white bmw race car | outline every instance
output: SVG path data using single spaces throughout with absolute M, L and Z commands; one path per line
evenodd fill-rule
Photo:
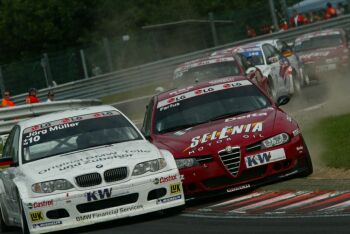
M 162 210 L 176 210 L 184 206 L 184 196 L 180 176 L 173 157 L 171 153 L 165 150 L 160 150 L 146 140 L 139 131 L 121 112 L 110 106 L 100 106 L 66 111 L 38 117 L 18 123 L 11 131 L 4 147 L 0 165 L 0 209 L 1 233 L 5 232 L 9 225 L 21 227 L 23 233 L 44 233 L 87 225 Z
M 262 41 L 260 42 L 256 42 L 239 46 L 218 51 L 211 54 L 212 56 L 217 55 L 223 54 L 238 53 L 245 57 L 252 65 L 260 69 L 264 77 L 267 77 L 269 89 L 268 92 L 276 102 L 278 97 L 291 94 L 294 92 L 292 84 L 293 84 L 292 68 L 288 60 L 273 46 L 267 41 Z

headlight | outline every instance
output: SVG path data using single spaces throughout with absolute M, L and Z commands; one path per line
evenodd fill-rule
M 262 149 L 270 148 L 276 146 L 283 144 L 289 141 L 289 135 L 285 133 L 282 133 L 267 139 L 263 141 L 262 142 Z
M 178 168 L 179 169 L 191 167 L 198 165 L 198 163 L 196 159 L 194 158 L 186 158 L 182 159 L 177 159 L 175 160 Z
M 68 181 L 64 179 L 58 179 L 60 180 L 55 180 L 38 183 L 32 185 L 32 191 L 36 193 L 51 193 L 57 190 L 68 190 L 74 187 L 73 186 L 69 181 Z
M 136 165 L 133 171 L 132 175 L 135 176 L 141 175 L 147 172 L 153 172 L 158 171 L 166 167 L 166 165 L 167 165 L 165 160 L 161 158 L 158 159 L 144 162 L 143 162 Z

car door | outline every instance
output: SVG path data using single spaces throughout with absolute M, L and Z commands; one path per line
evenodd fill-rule
M 7 158 L 12 160 L 14 164 L 10 167 L 6 168 L 0 170 L 0 178 L 3 183 L 5 191 L 4 195 L 2 198 L 2 205 L 6 210 L 8 215 L 13 217 L 18 215 L 19 213 L 18 198 L 17 189 L 13 181 L 18 173 L 19 156 L 20 144 L 19 145 L 20 128 L 19 126 L 15 126 L 10 133 L 8 138 L 3 149 L 2 158 Z
M 281 86 L 281 78 L 279 74 L 280 67 L 279 64 L 279 60 L 278 56 L 275 55 L 274 52 L 269 44 L 264 44 L 262 47 L 263 52 L 265 57 L 266 65 L 269 66 L 270 70 L 270 71 L 269 75 L 272 77 L 275 89 L 277 89 L 276 90 L 278 94 Z

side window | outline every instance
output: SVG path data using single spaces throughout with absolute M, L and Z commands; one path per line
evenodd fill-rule
M 143 123 L 142 130 L 142 131 L 145 136 L 149 136 L 150 134 L 152 122 L 152 116 L 154 101 L 153 97 L 147 107 Z
M 2 156 L 4 158 L 11 158 L 11 153 L 12 145 L 16 129 L 16 127 L 14 127 L 11 131 L 6 141 L 5 145 L 3 149 Z
M 263 45 L 262 47 L 266 60 L 267 64 L 270 64 L 268 60 L 268 59 L 272 57 L 272 52 L 269 48 L 267 44 Z
M 275 47 L 271 45 L 267 45 L 269 50 L 271 51 L 269 52 L 273 55 L 271 56 L 279 56 L 280 54 L 280 53 Z
M 15 131 L 13 139 L 11 146 L 12 146 L 10 152 L 11 158 L 13 159 L 14 163 L 18 163 L 19 155 L 19 151 L 21 146 L 19 141 L 20 135 L 20 129 L 17 125 L 15 128 Z
M 282 41 L 281 44 L 282 42 L 282 48 L 286 50 L 292 50 L 288 44 L 286 42 Z
M 283 47 L 284 47 L 283 42 L 282 42 L 278 40 L 276 43 L 277 49 L 280 51 L 282 51 Z

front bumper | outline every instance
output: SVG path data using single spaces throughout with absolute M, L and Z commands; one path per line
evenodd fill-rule
M 204 163 L 192 168 L 181 169 L 180 172 L 184 179 L 183 183 L 186 199 L 190 200 L 194 198 L 204 197 L 208 195 L 220 193 L 228 193 L 243 190 L 257 186 L 263 183 L 267 183 L 273 179 L 278 179 L 301 173 L 307 165 L 305 165 L 305 159 L 309 157 L 309 153 L 305 145 L 301 136 L 293 138 L 290 142 L 284 145 L 266 150 L 261 150 L 247 153 L 244 148 L 241 148 L 241 156 L 239 170 L 236 176 L 232 175 L 225 167 L 218 156 L 214 156 L 212 161 Z M 271 162 L 251 168 L 247 168 L 245 161 L 245 157 L 267 151 L 280 150 L 278 149 L 283 149 L 285 153 L 286 159 Z
M 180 176 L 177 169 L 164 172 L 131 180 L 125 183 L 113 184 L 107 187 L 95 187 L 80 191 L 75 191 L 64 193 L 33 199 L 25 199 L 23 202 L 28 225 L 31 233 L 44 233 L 72 228 L 128 217 L 134 216 L 184 205 L 184 196 Z

